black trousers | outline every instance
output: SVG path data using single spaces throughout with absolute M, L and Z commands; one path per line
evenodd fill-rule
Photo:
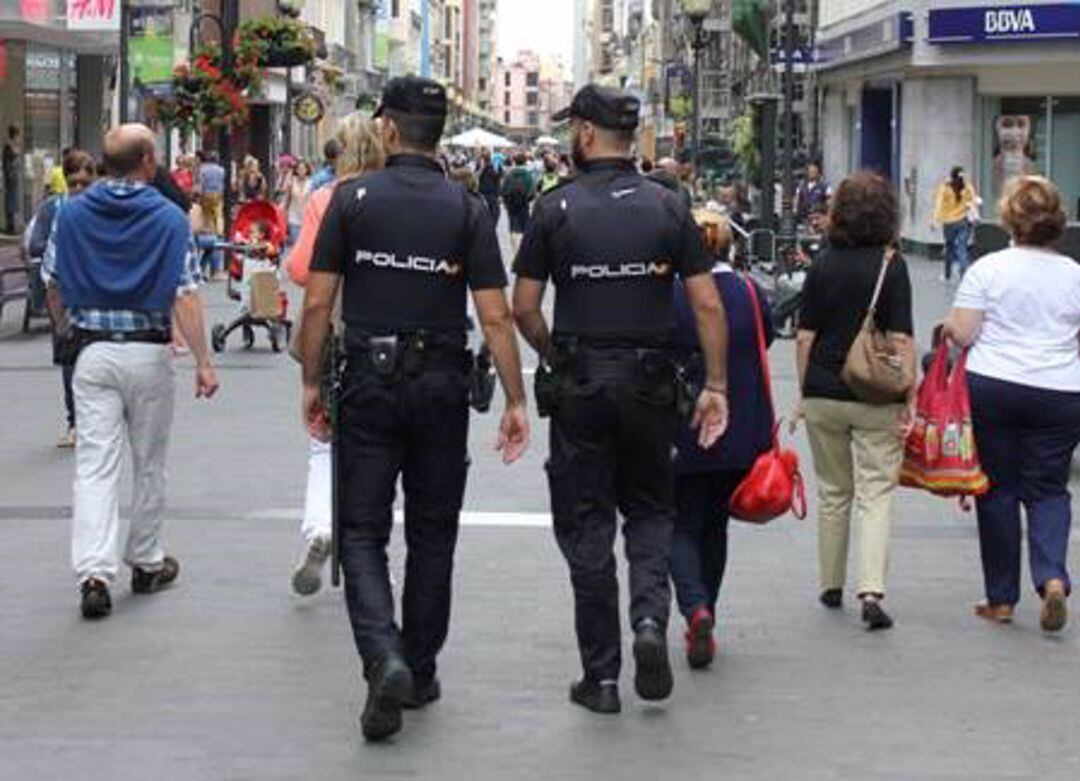
M 676 476 L 675 484 L 677 515 L 675 523 L 671 560 L 671 575 L 680 612 L 689 622 L 697 608 L 707 607 L 714 615 L 727 562 L 728 546 L 729 505 L 731 497 L 746 475 L 748 470 L 726 470 Z
M 501 213 L 501 209 L 500 198 L 497 192 L 494 194 L 484 194 L 483 197 L 485 202 L 492 217 L 493 223 L 497 226 Z
M 1014 605 L 1020 601 L 1023 528 L 1021 521 L 1021 507 L 1026 511 L 1028 551 L 1031 576 L 1040 595 L 1048 580 L 1059 579 L 1071 590 L 1067 564 L 1072 516 L 1069 483 L 1073 454 L 1080 440 L 1080 394 L 1026 386 L 969 373 L 968 382 L 971 396 L 974 430 L 980 461 L 991 482 L 991 491 L 977 500 L 978 526 L 986 595 L 990 603 Z
M 581 371 L 574 377 L 564 377 L 550 427 L 551 456 L 547 466 L 556 539 L 569 567 L 575 602 L 575 623 L 581 659 L 586 677 L 597 681 L 618 679 L 621 663 L 619 588 L 613 546 L 617 529 L 617 509 L 624 517 L 625 554 L 629 564 L 631 626 L 649 617 L 666 629 L 670 608 L 669 561 L 674 515 L 673 480 L 671 454 L 676 422 L 674 384 L 643 377 L 638 361 L 632 352 L 594 353 L 581 358 Z
M 436 658 L 446 639 L 450 615 L 453 562 L 468 465 L 467 440 L 469 418 L 466 373 L 462 370 L 424 371 L 414 376 L 382 378 L 369 371 L 349 375 L 341 412 L 340 503 L 341 554 L 347 606 L 357 648 L 368 675 L 373 664 L 391 653 L 401 653 L 420 682 L 435 675 Z M 395 621 L 395 607 L 388 571 L 386 550 L 393 525 L 392 511 L 399 474 L 402 482 L 407 550 L 401 628 Z

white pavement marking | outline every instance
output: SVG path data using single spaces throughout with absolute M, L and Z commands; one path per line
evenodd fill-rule
M 488 527 L 549 528 L 551 524 L 551 513 L 526 512 L 462 511 L 460 520 L 462 526 Z M 245 518 L 249 520 L 280 521 L 298 521 L 302 516 L 302 508 L 276 508 L 252 512 Z M 395 523 L 403 524 L 403 510 L 394 510 Z

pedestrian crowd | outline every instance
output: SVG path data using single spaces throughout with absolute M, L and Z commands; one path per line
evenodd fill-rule
M 155 593 L 176 581 L 180 565 L 164 545 L 165 472 L 176 378 L 169 347 L 178 331 L 195 364 L 195 396 L 211 398 L 219 388 L 204 334 L 199 282 L 221 272 L 219 253 L 225 187 L 233 186 L 240 200 L 275 199 L 286 215 L 290 250 L 283 269 L 306 293 L 293 353 L 302 365 L 302 419 L 310 437 L 301 554 L 291 586 L 302 597 L 319 592 L 328 559 L 340 560 L 349 618 L 369 689 L 360 724 L 368 740 L 384 740 L 402 728 L 402 712 L 440 699 L 437 657 L 448 635 L 455 545 L 468 470 L 469 406 L 487 409 L 476 379 L 497 373 L 506 397 L 496 445 L 509 465 L 531 444 L 518 334 L 537 355 L 534 401 L 551 424 L 547 473 L 555 538 L 569 569 L 582 674 L 570 687 L 570 700 L 596 713 L 618 713 L 622 648 L 615 538 L 621 513 L 629 573 L 634 689 L 642 700 L 665 700 L 674 687 L 666 640 L 672 591 L 685 624 L 685 658 L 695 670 L 713 662 L 730 518 L 746 519 L 741 496 L 763 491 L 758 470 L 773 455 L 800 479 L 780 447 L 766 352 L 775 335 L 769 295 L 732 262 L 733 229 L 722 205 L 694 209 L 679 162 L 632 157 L 640 104 L 619 90 L 587 85 L 555 119 L 570 122 L 571 155 L 481 152 L 473 159 L 438 155 L 448 102 L 438 83 L 412 77 L 391 80 L 374 115 L 344 117 L 319 166 L 282 157 L 271 181 L 249 157 L 232 183 L 212 151 L 184 157 L 163 185 L 152 133 L 140 124 L 117 127 L 105 136 L 102 177 L 88 154 L 70 149 L 61 163 L 65 188 L 42 206 L 30 234 L 31 253 L 42 255 L 55 329 L 54 358 L 61 367 L 75 467 L 71 552 L 84 618 L 107 617 L 120 571 L 119 475 L 126 445 L 134 472 L 131 526 L 121 551 L 135 593 Z M 968 377 L 971 419 L 939 434 L 945 451 L 977 453 L 990 487 L 975 498 L 986 599 L 974 611 L 996 624 L 1010 622 L 1019 601 L 1023 523 L 1044 631 L 1064 628 L 1071 585 L 1066 564 L 1071 518 L 1068 476 L 1080 433 L 1080 265 L 1054 250 L 1066 227 L 1060 192 L 1046 179 L 1027 175 L 1010 181 L 998 207 L 1012 246 L 970 263 L 967 243 L 980 199 L 959 167 L 940 188 L 935 216 L 946 232 L 946 275 L 963 277 L 939 336 Z M 854 593 L 869 631 L 894 626 L 885 608 L 891 523 L 911 432 L 919 423 L 912 283 L 899 243 L 899 208 L 894 188 L 876 173 L 855 173 L 831 189 L 812 165 L 795 207 L 820 219 L 827 246 L 807 272 L 798 318 L 796 351 L 800 398 L 791 423 L 805 423 L 816 480 L 820 602 L 830 610 L 843 607 L 852 527 L 859 533 Z M 405 576 L 401 609 L 396 610 L 386 556 L 399 477 L 404 494 Z M 494 227 L 505 208 L 514 252 L 512 292 Z M 479 356 L 467 349 L 469 297 L 486 349 Z

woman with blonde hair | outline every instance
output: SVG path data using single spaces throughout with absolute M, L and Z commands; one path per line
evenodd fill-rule
M 756 319 L 760 314 L 767 344 L 773 340 L 771 314 L 763 291 L 755 285 L 753 296 L 747 281 L 734 272 L 729 262 L 732 234 L 727 217 L 706 208 L 694 213 L 704 245 L 716 262 L 713 275 L 727 315 L 729 339 L 728 360 L 729 405 L 740 413 L 732 416 L 727 433 L 711 449 L 703 450 L 698 446 L 696 432 L 685 426 L 676 437 L 675 478 L 676 516 L 670 562 L 670 569 L 679 608 L 687 623 L 685 652 L 691 668 L 706 668 L 714 658 L 716 645 L 713 635 L 719 593 L 727 559 L 728 506 L 732 495 L 758 456 L 772 445 L 773 410 L 763 378 Z M 698 389 L 704 384 L 704 373 L 694 315 L 681 285 L 676 288 L 676 348 L 689 371 L 688 378 Z
M 1020 593 L 1022 533 L 1021 506 L 1026 512 L 1031 576 L 1043 603 L 1040 625 L 1045 632 L 1060 631 L 1067 621 L 1066 599 L 1072 588 L 1066 566 L 1071 524 L 1071 505 L 1068 487 L 1072 457 L 1080 438 L 1080 265 L 1053 249 L 1065 231 L 1066 217 L 1059 190 L 1045 178 L 1030 176 L 1010 180 L 999 206 L 1002 223 L 1014 239 L 1010 248 L 982 257 L 965 276 L 944 329 L 952 342 L 970 349 L 967 367 L 975 438 L 982 465 L 990 479 L 991 491 L 976 501 L 986 601 L 976 606 L 976 615 L 996 623 L 1010 623 Z
M 300 233 L 285 265 L 286 271 L 295 284 L 306 287 L 317 235 L 336 186 L 342 182 L 384 167 L 386 156 L 379 135 L 377 122 L 356 111 L 340 121 L 336 138 L 343 149 L 336 162 L 336 179 L 332 183 L 313 192 L 307 197 Z M 292 589 L 300 596 L 312 595 L 320 589 L 322 569 L 331 551 L 331 464 L 330 445 L 311 437 L 309 444 L 308 474 L 304 515 L 301 532 L 307 548 L 292 578 Z
M 262 173 L 260 164 L 258 159 L 251 155 L 247 155 L 244 159 L 237 186 L 240 202 L 245 203 L 255 200 L 265 199 L 269 193 L 266 179 Z

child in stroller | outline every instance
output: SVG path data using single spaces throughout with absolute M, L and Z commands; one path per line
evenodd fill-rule
M 277 207 L 267 202 L 251 202 L 238 212 L 233 243 L 227 248 L 234 254 L 230 263 L 229 297 L 242 303 L 237 319 L 227 325 L 219 324 L 212 329 L 211 340 L 213 349 L 218 352 L 224 350 L 226 339 L 235 329 L 241 329 L 245 349 L 253 349 L 256 327 L 266 328 L 273 352 L 280 352 L 288 342 L 292 323 L 287 319 L 288 299 L 280 284 L 279 272 L 281 249 L 284 237 L 284 219 Z

